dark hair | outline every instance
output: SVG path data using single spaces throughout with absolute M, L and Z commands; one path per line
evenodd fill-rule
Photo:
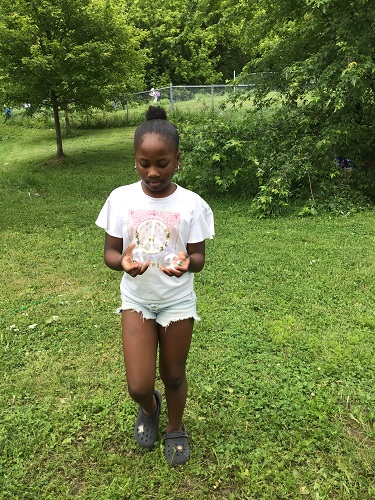
M 164 141 L 172 144 L 176 148 L 176 152 L 179 148 L 179 135 L 175 126 L 168 121 L 166 112 L 164 108 L 157 106 L 149 106 L 149 107 L 146 113 L 146 120 L 137 127 L 134 137 L 134 149 L 136 149 L 141 142 L 146 134 L 155 134 L 161 136 Z

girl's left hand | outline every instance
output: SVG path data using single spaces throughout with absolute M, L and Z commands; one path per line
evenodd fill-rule
M 169 276 L 174 276 L 178 278 L 187 272 L 190 264 L 190 257 L 187 252 L 181 251 L 178 255 L 173 262 L 173 267 L 160 267 L 160 270 Z

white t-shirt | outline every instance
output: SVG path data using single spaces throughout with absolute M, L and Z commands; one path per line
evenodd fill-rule
M 122 293 L 128 297 L 141 303 L 164 303 L 176 300 L 185 296 L 193 290 L 193 284 L 194 274 L 189 272 L 183 274 L 180 278 L 167 276 L 159 268 L 160 264 L 168 266 L 168 262 L 181 251 L 186 251 L 188 243 L 198 243 L 214 236 L 214 223 L 212 211 L 207 203 L 197 194 L 179 186 L 170 196 L 161 198 L 154 198 L 144 194 L 140 180 L 139 182 L 117 188 L 110 195 L 106 201 L 96 221 L 97 225 L 105 230 L 109 235 L 123 240 L 123 252 L 131 243 L 136 243 L 137 247 L 133 251 L 133 256 L 143 261 L 150 260 L 150 265 L 144 274 L 134 278 L 124 273 L 120 286 Z

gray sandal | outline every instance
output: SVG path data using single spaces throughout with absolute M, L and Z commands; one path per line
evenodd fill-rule
M 161 410 L 162 402 L 161 393 L 155 389 L 154 393 L 157 405 L 157 409 L 154 415 L 145 415 L 141 407 L 139 409 L 137 419 L 135 423 L 134 430 L 134 434 L 136 441 L 141 447 L 149 449 L 153 447 L 158 438 L 159 424 L 159 418 Z
M 173 431 L 165 434 L 164 437 L 165 448 L 164 452 L 166 461 L 173 467 L 185 464 L 189 460 L 190 454 L 190 450 L 188 442 L 188 435 L 185 431 L 184 427 L 182 427 L 182 431 Z

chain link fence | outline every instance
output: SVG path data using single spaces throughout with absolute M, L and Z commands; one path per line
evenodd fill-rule
M 255 86 L 255 84 L 249 84 L 227 85 L 223 84 L 205 85 L 196 85 L 176 86 L 171 84 L 167 87 L 155 88 L 145 91 L 135 93 L 129 96 L 128 100 L 120 99 L 123 109 L 127 109 L 128 119 L 132 113 L 143 112 L 145 108 L 151 104 L 161 105 L 172 114 L 177 111 L 190 112 L 225 110 L 230 106 L 230 99 L 234 94 L 246 91 L 251 91 Z

